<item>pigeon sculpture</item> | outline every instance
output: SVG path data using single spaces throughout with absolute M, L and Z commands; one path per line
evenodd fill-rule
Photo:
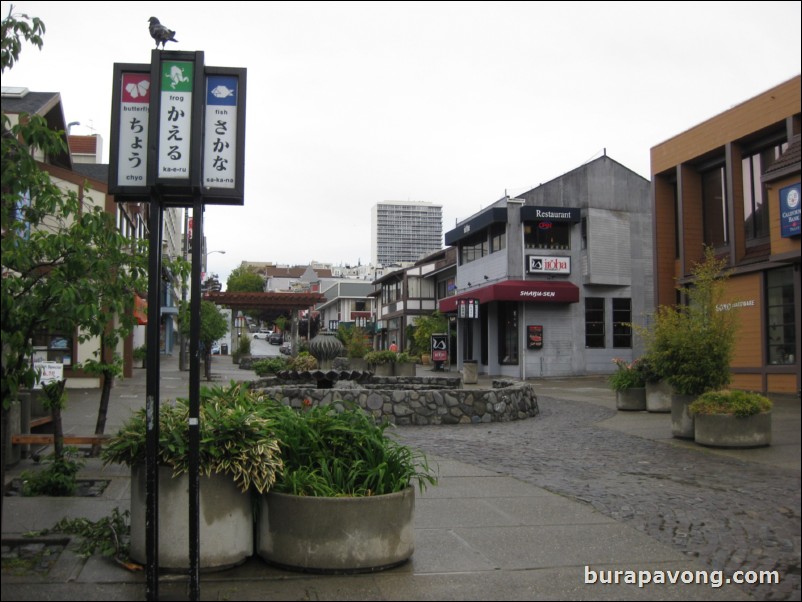
M 160 43 L 163 49 L 167 41 L 179 42 L 174 37 L 175 31 L 169 29 L 160 23 L 160 21 L 155 17 L 151 17 L 149 20 L 149 31 L 151 36 L 156 42 L 156 48 L 158 49 Z

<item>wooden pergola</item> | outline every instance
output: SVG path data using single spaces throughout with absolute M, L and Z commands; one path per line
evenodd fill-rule
M 252 309 L 261 310 L 276 310 L 280 311 L 307 310 L 326 300 L 323 294 L 306 292 L 301 293 L 285 292 L 212 292 L 205 295 L 204 299 L 212 302 L 219 306 L 223 306 L 238 310 Z

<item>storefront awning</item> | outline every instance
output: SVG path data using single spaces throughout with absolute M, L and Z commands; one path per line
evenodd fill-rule
M 511 280 L 490 285 L 440 300 L 438 310 L 442 313 L 456 312 L 460 299 L 479 299 L 480 304 L 496 301 L 517 301 L 541 303 L 575 303 L 579 301 L 579 289 L 574 283 L 563 281 L 533 281 Z

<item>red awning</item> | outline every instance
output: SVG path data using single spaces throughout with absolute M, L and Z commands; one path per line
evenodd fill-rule
M 439 305 L 439 311 L 443 313 L 455 312 L 460 299 L 478 299 L 481 304 L 497 301 L 517 301 L 543 303 L 575 303 L 579 301 L 579 289 L 574 283 L 563 281 L 533 281 L 511 280 L 490 285 L 440 300 Z

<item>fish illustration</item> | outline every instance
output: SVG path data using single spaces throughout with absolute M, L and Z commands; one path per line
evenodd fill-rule
M 229 97 L 234 95 L 235 91 L 234 89 L 230 89 L 224 85 L 219 85 L 211 90 L 211 94 L 217 98 L 221 99 Z

